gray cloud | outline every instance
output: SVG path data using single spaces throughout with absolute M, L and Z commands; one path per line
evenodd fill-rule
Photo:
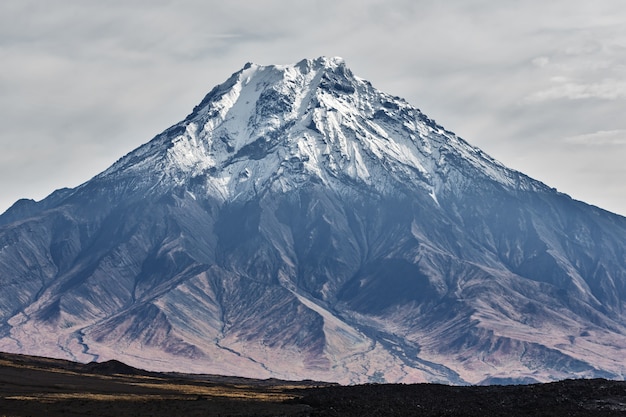
M 495 2 L 491 0 L 391 0 L 289 2 L 285 0 L 250 1 L 132 0 L 100 2 L 71 0 L 3 2 L 0 6 L 0 158 L 0 212 L 19 197 L 42 198 L 56 188 L 80 184 L 187 114 L 212 86 L 221 82 L 248 61 L 264 64 L 284 64 L 322 55 L 342 55 L 353 71 L 384 91 L 404 97 L 439 122 L 508 165 L 537 178 L 575 197 L 626 215 L 626 171 L 621 167 L 624 148 L 621 139 L 626 123 L 622 115 L 626 97 L 626 43 L 625 10 L 618 0 Z
M 552 79 L 553 83 L 551 87 L 545 90 L 535 92 L 525 98 L 529 103 L 553 100 L 564 99 L 574 100 L 596 98 L 609 100 L 622 99 L 626 98 L 626 80 L 607 79 L 592 83 L 587 84 L 569 80 L 566 78 L 559 77 Z
M 601 131 L 566 138 L 562 140 L 567 143 L 591 146 L 626 146 L 626 130 L 614 130 L 610 131 Z

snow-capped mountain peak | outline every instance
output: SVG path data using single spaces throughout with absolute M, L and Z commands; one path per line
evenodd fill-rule
M 364 185 L 380 193 L 388 192 L 394 185 L 410 186 L 428 192 L 435 201 L 440 190 L 450 186 L 452 176 L 458 184 L 477 174 L 460 167 L 459 162 L 470 166 L 481 175 L 509 186 L 535 189 L 541 185 L 507 168 L 437 124 L 403 100 L 378 91 L 367 81 L 353 75 L 340 57 L 321 57 L 314 60 L 304 60 L 292 65 L 276 65 L 264 66 L 248 63 L 224 83 L 214 88 L 184 121 L 172 127 L 107 170 L 102 175 L 119 175 L 130 169 L 133 176 L 138 168 L 163 173 L 163 184 L 183 185 L 193 178 L 206 178 L 206 189 L 226 200 L 251 195 L 269 187 L 286 191 L 310 180 L 337 187 L 347 181 Z
M 379 91 L 368 82 L 354 75 L 340 58 L 321 58 L 280 66 L 248 64 L 210 92 L 188 116 L 83 185 L 57 191 L 41 202 L 21 201 L 0 217 L 0 350 L 62 357 L 84 361 L 114 358 L 147 369 L 338 381 L 347 383 L 438 381 L 457 383 L 544 381 L 569 377 L 624 377 L 626 344 L 626 219 L 573 200 L 503 165 L 439 125 L 404 100 Z

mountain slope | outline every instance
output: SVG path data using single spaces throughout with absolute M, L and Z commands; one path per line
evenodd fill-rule
M 85 361 L 115 358 L 147 369 L 354 382 L 382 381 L 509 382 L 597 376 L 624 379 L 626 339 L 626 222 L 624 218 L 577 201 L 504 166 L 440 126 L 400 98 L 389 96 L 352 74 L 340 58 L 320 58 L 286 66 L 247 65 L 211 91 L 184 121 L 170 128 L 78 188 L 59 190 L 41 202 L 21 200 L 0 217 L 0 350 L 48 355 Z

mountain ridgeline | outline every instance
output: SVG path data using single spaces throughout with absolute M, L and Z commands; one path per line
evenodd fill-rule
M 142 369 L 357 383 L 379 382 L 516 383 L 583 377 L 625 378 L 626 363 L 626 219 L 576 200 L 501 164 L 442 127 L 402 99 L 378 91 L 369 82 L 353 75 L 340 58 L 320 58 L 283 66 L 247 65 L 212 90 L 184 121 L 174 125 L 78 188 L 58 190 L 40 202 L 20 200 L 0 217 L 0 347 L 2 351 L 50 356 L 86 362 L 116 359 Z

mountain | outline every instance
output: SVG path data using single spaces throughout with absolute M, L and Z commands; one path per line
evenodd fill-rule
M 283 66 L 247 65 L 212 90 L 185 120 L 169 128 L 78 188 L 58 190 L 40 202 L 20 200 L 0 217 L 0 351 L 43 355 L 87 362 L 115 359 L 143 369 L 237 375 L 256 378 L 309 379 L 349 383 L 378 382 L 515 383 L 582 377 L 625 378 L 626 363 L 626 218 L 577 201 L 501 164 L 433 121 L 404 100 L 384 93 L 352 73 L 340 58 L 320 58 Z

